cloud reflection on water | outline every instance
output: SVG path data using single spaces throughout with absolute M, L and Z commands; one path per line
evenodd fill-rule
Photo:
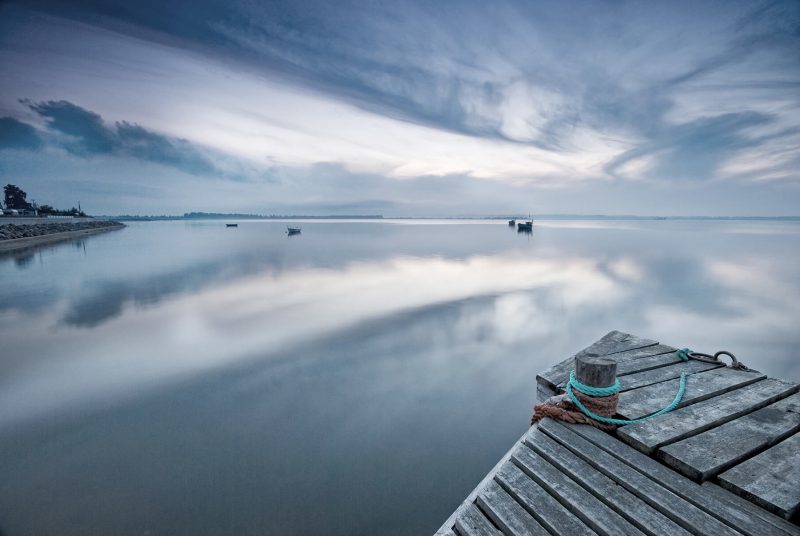
M 6 376 L 1 396 L 0 422 L 27 415 L 25 408 L 41 412 L 81 398 L 133 390 L 139 384 L 156 383 L 253 358 L 267 356 L 291 346 L 399 312 L 480 296 L 544 289 L 554 292 L 561 307 L 568 309 L 584 307 L 597 300 L 609 304 L 624 295 L 618 284 L 588 259 L 535 260 L 520 256 L 500 257 L 472 257 L 462 261 L 433 258 L 402 257 L 375 263 L 356 263 L 342 269 L 310 269 L 248 277 L 162 302 L 145 310 L 129 306 L 114 319 L 93 328 L 91 349 L 87 349 L 83 330 L 50 329 L 64 317 L 60 309 L 74 310 L 74 305 L 63 304 L 48 314 L 6 323 L 7 329 L 0 328 L 0 336 L 11 355 L 25 355 L 29 340 L 37 340 L 37 355 L 59 357 L 55 359 L 30 360 L 18 376 Z M 511 295 L 498 297 L 492 313 L 496 333 L 508 340 L 519 336 L 519 332 L 548 325 L 548 313 L 528 296 Z M 113 292 L 109 303 L 122 303 Z M 76 381 L 65 383 L 65 376 Z M 100 315 L 109 312 L 99 308 Z
M 9 354 L 27 358 L 4 377 L 0 421 L 14 420 L 69 403 L 133 391 L 218 367 L 274 355 L 292 347 L 407 311 L 484 296 L 492 297 L 492 305 L 441 329 L 464 335 L 481 330 L 498 345 L 558 332 L 559 324 L 594 313 L 597 332 L 621 327 L 676 344 L 692 341 L 711 349 L 722 342 L 749 348 L 766 332 L 792 338 L 793 322 L 800 312 L 796 301 L 786 304 L 786 297 L 799 292 L 769 261 L 744 259 L 737 262 L 678 258 L 658 259 L 565 257 L 540 259 L 514 254 L 469 257 L 465 260 L 407 256 L 372 262 L 357 262 L 338 268 L 311 268 L 282 272 L 268 271 L 210 287 L 205 279 L 218 280 L 217 270 L 203 267 L 161 276 L 159 285 L 145 286 L 140 280 L 112 282 L 75 302 L 62 302 L 45 314 L 6 322 L 0 333 Z M 53 327 L 63 323 L 93 327 L 91 347 L 86 345 L 85 332 Z M 27 355 L 30 340 L 37 340 L 37 357 Z M 200 288 L 193 293 L 175 294 L 188 288 Z
M 747 364 L 777 376 L 799 379 L 794 321 L 799 316 L 797 225 L 776 224 L 612 222 L 591 226 L 541 226 L 522 240 L 502 223 L 431 225 L 418 221 L 411 225 L 388 223 L 310 223 L 301 241 L 285 240 L 283 223 L 243 225 L 233 235 L 219 225 L 156 224 L 130 227 L 116 235 L 100 235 L 86 242 L 86 255 L 69 247 L 42 250 L 24 270 L 0 261 L 0 341 L 3 350 L 0 379 L 0 508 L 7 533 L 46 533 L 54 526 L 77 535 L 89 526 L 101 533 L 138 533 L 154 528 L 164 533 L 261 534 L 266 525 L 276 534 L 430 533 L 524 429 L 534 393 L 534 374 L 615 328 L 699 350 L 731 349 Z

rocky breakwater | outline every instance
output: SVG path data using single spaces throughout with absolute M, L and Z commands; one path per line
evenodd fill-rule
M 33 223 L 3 223 L 0 219 L 0 250 L 7 250 L 60 240 L 122 228 L 124 224 L 114 221 L 103 220 L 50 222 L 46 221 Z

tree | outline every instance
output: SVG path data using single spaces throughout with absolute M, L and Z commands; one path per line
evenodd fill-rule
M 4 187 L 5 203 L 7 209 L 15 209 L 22 210 L 31 208 L 31 204 L 26 199 L 27 193 L 15 185 L 9 184 Z

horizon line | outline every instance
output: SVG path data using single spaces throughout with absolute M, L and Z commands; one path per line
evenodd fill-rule
M 152 219 L 215 219 L 228 218 L 251 219 L 371 219 L 379 220 L 394 219 L 402 220 L 406 219 L 415 220 L 446 220 L 469 219 L 495 220 L 526 219 L 526 215 L 509 214 L 430 216 L 413 216 L 407 215 L 401 216 L 377 214 L 260 214 L 190 212 L 176 215 L 134 214 L 100 215 L 96 217 L 113 218 Z M 764 220 L 800 221 L 800 215 L 736 215 L 726 216 L 704 215 L 647 215 L 625 214 L 587 214 L 565 213 L 548 213 L 534 216 L 533 220 L 638 220 Z

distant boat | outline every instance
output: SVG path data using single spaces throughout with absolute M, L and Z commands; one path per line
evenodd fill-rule
M 291 227 L 287 227 L 287 231 L 289 235 L 293 235 L 300 234 L 301 232 L 301 228 Z
M 512 219 L 508 221 L 508 226 L 512 227 L 515 226 L 516 222 L 516 220 L 514 219 Z
M 236 223 L 228 223 L 227 222 L 226 227 L 238 227 L 238 224 Z
M 532 226 L 533 222 L 532 218 L 529 213 L 529 217 L 528 221 L 522 222 L 517 223 L 518 232 L 524 232 L 528 233 L 532 232 Z

